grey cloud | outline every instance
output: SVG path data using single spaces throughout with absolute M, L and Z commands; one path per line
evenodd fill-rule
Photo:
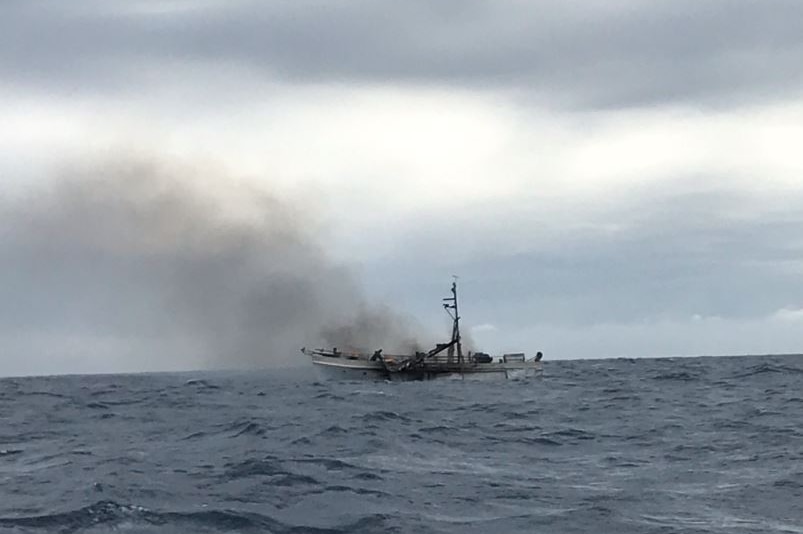
M 671 101 L 687 101 L 715 105 L 743 100 L 762 100 L 799 92 L 803 79 L 800 66 L 803 62 L 803 5 L 794 0 L 726 1 L 621 2 L 618 9 L 553 2 L 408 2 L 384 3 L 356 0 L 336 4 L 314 1 L 284 3 L 228 2 L 176 12 L 155 13 L 107 3 L 5 2 L 0 23 L 0 62 L 7 83 L 41 84 L 45 89 L 93 91 L 99 88 L 135 89 L 141 80 L 139 69 L 176 60 L 213 67 L 223 61 L 270 76 L 297 82 L 442 84 L 508 90 L 520 96 L 568 106 L 626 106 Z

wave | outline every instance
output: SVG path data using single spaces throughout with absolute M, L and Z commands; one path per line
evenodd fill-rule
M 317 434 L 317 435 L 322 436 L 331 435 L 348 434 L 349 430 L 339 425 L 335 424 L 328 427 Z
M 686 381 L 695 381 L 700 379 L 700 376 L 684 371 L 675 371 L 673 372 L 664 372 L 659 374 L 652 377 L 655 380 L 663 380 Z
M 731 378 L 743 378 L 771 373 L 799 374 L 803 374 L 803 369 L 795 367 L 781 365 L 777 365 L 770 363 L 763 363 L 749 367 L 745 372 L 733 375 Z
M 230 428 L 230 430 L 234 431 L 233 437 L 237 437 L 246 435 L 249 436 L 262 436 L 266 433 L 266 429 L 256 422 L 250 421 L 237 423 Z
M 409 418 L 392 411 L 375 411 L 362 415 L 356 417 L 358 419 L 366 423 L 390 421 L 397 422 L 412 422 Z
M 137 505 L 123 504 L 108 500 L 99 502 L 70 511 L 33 516 L 11 517 L 0 517 L 0 527 L 4 528 L 51 531 L 55 530 L 63 534 L 71 534 L 101 528 L 105 530 L 115 530 L 120 529 L 131 530 L 132 526 L 138 531 L 149 531 L 152 526 L 154 532 L 161 532 L 168 527 L 176 527 L 186 531 L 239 532 L 270 532 L 280 534 L 344 534 L 350 532 L 370 532 L 383 527 L 387 521 L 387 517 L 380 514 L 363 517 L 351 523 L 331 528 L 289 524 L 265 515 L 231 510 L 209 510 L 189 512 L 158 512 Z
M 328 471 L 340 471 L 348 469 L 356 469 L 357 466 L 339 459 L 325 458 L 316 458 L 306 458 L 294 459 L 293 462 L 302 463 L 324 466 Z
M 593 440 L 597 438 L 597 436 L 584 430 L 575 428 L 568 428 L 544 434 L 544 437 L 553 438 L 562 438 L 570 440 Z
M 535 445 L 560 446 L 564 444 L 560 441 L 541 436 L 542 437 L 526 438 L 522 438 L 516 441 L 519 443 Z
M 185 386 L 194 386 L 205 389 L 220 389 L 219 386 L 212 384 L 206 380 L 202 379 L 190 379 L 185 382 Z
M 353 493 L 357 495 L 368 495 L 380 497 L 389 497 L 389 494 L 383 491 L 376 490 L 365 488 L 347 486 L 342 484 L 340 485 L 331 485 L 323 488 L 323 492 L 340 492 Z
M 180 438 L 181 441 L 192 441 L 204 439 L 216 435 L 224 435 L 230 438 L 235 438 L 243 436 L 254 436 L 258 437 L 263 436 L 270 430 L 258 422 L 247 419 L 241 419 L 227 424 L 217 425 L 218 430 L 210 431 L 198 430 Z
M 54 398 L 61 399 L 70 399 L 69 396 L 53 392 L 43 391 L 32 391 L 28 392 L 23 392 L 18 395 L 25 396 L 37 396 Z
M 434 426 L 420 427 L 417 432 L 426 434 L 435 433 L 451 433 L 455 432 L 459 430 L 457 427 L 444 425 L 436 425 Z
M 338 395 L 327 391 L 316 394 L 314 398 L 317 399 L 328 399 L 334 401 L 342 401 L 347 399 L 344 396 Z
M 803 472 L 798 472 L 788 477 L 777 480 L 772 484 L 776 487 L 788 488 L 796 490 L 803 488 Z
M 224 477 L 227 481 L 230 480 L 263 476 L 271 477 L 271 485 L 282 486 L 307 485 L 319 486 L 319 481 L 310 476 L 293 472 L 285 468 L 280 461 L 272 457 L 261 459 L 251 459 L 229 465 Z
M 261 459 L 250 459 L 235 463 L 226 465 L 226 478 L 239 478 L 257 475 L 276 475 L 285 474 L 286 472 L 281 466 L 281 462 L 274 457 L 268 457 Z

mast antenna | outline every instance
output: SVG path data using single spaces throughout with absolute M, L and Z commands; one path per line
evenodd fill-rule
M 455 345 L 457 348 L 457 363 L 463 365 L 463 358 L 461 338 L 459 327 L 460 316 L 459 313 L 457 289 L 457 285 L 458 275 L 452 275 L 453 279 L 453 283 L 451 289 L 452 297 L 442 298 L 444 308 L 453 320 L 453 326 L 451 344 L 448 350 L 447 359 L 448 363 L 454 363 Z

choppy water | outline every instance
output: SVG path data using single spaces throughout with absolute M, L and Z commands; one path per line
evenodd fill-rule
M 544 378 L 528 382 L 322 383 L 310 373 L 176 374 L 0 379 L 0 533 L 103 532 L 439 532 L 443 533 L 568 532 L 647 532 L 664 533 L 803 532 L 803 357 L 741 358 L 546 362 Z

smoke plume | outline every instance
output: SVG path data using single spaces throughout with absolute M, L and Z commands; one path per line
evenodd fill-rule
M 305 361 L 298 350 L 303 343 L 349 348 L 403 350 L 416 345 L 412 325 L 390 310 L 367 303 L 349 271 L 330 260 L 316 233 L 314 207 L 279 200 L 267 193 L 183 167 L 151 159 L 128 159 L 94 164 L 61 172 L 43 190 L 29 191 L 24 199 L 0 201 L 0 340 L 8 357 L 49 359 L 41 372 L 65 372 L 59 361 L 77 365 L 77 372 L 98 371 L 256 367 Z

